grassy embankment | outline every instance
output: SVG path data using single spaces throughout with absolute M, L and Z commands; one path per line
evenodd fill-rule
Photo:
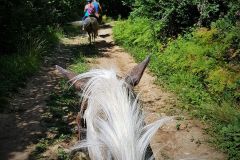
M 142 18 L 133 20 L 121 21 L 117 22 L 113 30 L 115 41 L 130 51 L 133 56 L 139 61 L 150 53 L 153 53 L 152 60 L 149 67 L 152 72 L 157 76 L 159 83 L 175 93 L 180 99 L 182 103 L 182 108 L 189 111 L 193 115 L 209 123 L 211 127 L 207 129 L 208 133 L 214 136 L 213 144 L 215 144 L 229 155 L 229 159 L 238 159 L 240 156 L 240 112 L 239 108 L 240 98 L 240 67 L 239 62 L 240 56 L 240 36 L 240 26 L 228 26 L 227 22 L 221 21 L 214 23 L 210 29 L 204 28 L 196 28 L 189 32 L 175 39 L 161 40 L 161 35 L 156 35 L 156 33 L 161 33 L 161 21 L 155 22 Z
M 1 55 L 0 60 L 0 112 L 12 111 L 9 107 L 9 102 L 10 98 L 13 93 L 17 92 L 18 87 L 24 86 L 27 78 L 34 74 L 39 68 L 42 63 L 44 56 L 52 52 L 55 45 L 58 43 L 59 39 L 62 35 L 62 29 L 58 28 L 48 27 L 49 28 L 39 30 L 35 30 L 30 33 L 21 36 L 18 41 L 16 53 L 12 53 Z

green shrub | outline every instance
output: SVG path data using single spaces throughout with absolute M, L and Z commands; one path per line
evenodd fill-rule
M 238 160 L 240 156 L 239 148 L 240 142 L 240 129 L 239 122 L 235 124 L 229 124 L 228 126 L 224 127 L 221 128 L 219 132 L 220 132 L 221 137 L 220 141 L 224 142 L 225 143 L 221 143 L 220 146 L 222 149 L 226 149 L 227 147 L 227 151 L 232 160 Z
M 158 37 L 157 32 L 161 30 L 162 25 L 161 21 L 156 21 L 152 22 L 150 19 L 144 18 L 137 18 L 133 20 L 123 21 L 118 21 L 115 26 L 119 26 L 113 28 L 114 35 L 113 35 L 117 43 L 119 43 L 130 48 L 136 46 L 138 46 L 139 51 L 148 50 L 149 53 L 160 49 L 163 47 L 158 41 Z M 143 53 L 142 57 L 146 56 Z

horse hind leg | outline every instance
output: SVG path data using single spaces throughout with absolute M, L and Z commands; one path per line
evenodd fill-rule
M 98 34 L 98 29 L 96 29 L 95 31 L 95 35 L 97 38 Z
M 90 45 L 91 43 L 91 33 L 88 33 L 89 37 L 88 38 Z
M 94 42 L 95 42 L 95 35 L 96 34 L 92 33 L 92 37 Z

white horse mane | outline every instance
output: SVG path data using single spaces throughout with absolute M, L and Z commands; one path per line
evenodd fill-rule
M 93 160 L 145 160 L 146 148 L 148 147 L 151 138 L 158 129 L 160 127 L 167 121 L 173 118 L 168 117 L 163 118 L 149 125 L 145 125 L 144 120 L 144 116 L 140 109 L 137 98 L 132 98 L 133 93 L 124 80 L 118 79 L 115 71 L 112 70 L 96 69 L 76 76 L 73 80 L 73 82 L 88 78 L 88 80 L 83 91 L 83 101 L 86 101 L 88 106 L 84 114 L 84 118 L 87 125 L 87 135 L 85 140 L 80 142 L 75 148 L 81 148 L 88 147 L 89 156 Z

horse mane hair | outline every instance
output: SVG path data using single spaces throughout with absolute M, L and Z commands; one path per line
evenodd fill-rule
M 77 144 L 74 148 L 88 148 L 89 155 L 92 160 L 113 160 L 111 159 L 120 160 L 145 160 L 146 149 L 150 143 L 150 139 L 163 124 L 171 119 L 171 117 L 166 117 L 147 125 L 144 122 L 144 115 L 141 110 L 137 98 L 133 98 L 134 93 L 133 92 L 125 81 L 118 78 L 114 70 L 95 69 L 85 73 L 81 74 L 72 79 L 73 83 L 83 79 L 89 79 L 83 90 L 83 99 L 87 104 L 88 106 L 84 114 L 84 118 L 86 122 L 87 126 L 86 139 Z

